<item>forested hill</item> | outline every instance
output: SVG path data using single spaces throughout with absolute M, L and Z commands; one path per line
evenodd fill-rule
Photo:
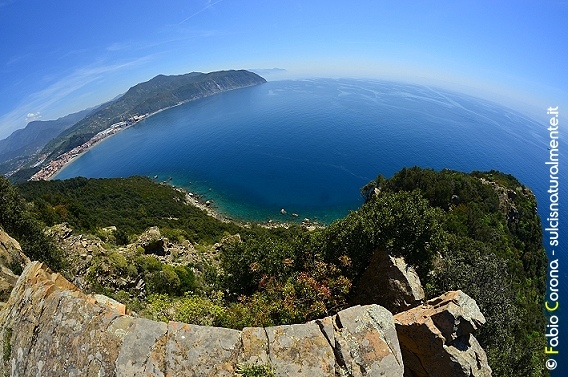
M 48 160 L 56 157 L 84 143 L 96 134 L 113 124 L 136 114 L 140 115 L 150 113 L 182 103 L 230 90 L 256 85 L 266 82 L 263 78 L 251 72 L 243 70 L 231 70 L 206 73 L 194 72 L 182 75 L 167 76 L 159 75 L 148 81 L 136 85 L 129 89 L 125 94 L 115 101 L 109 103 L 62 133 L 45 147 L 41 154 L 48 154 Z
M 25 128 L 17 130 L 8 137 L 0 141 L 0 174 L 5 174 L 17 169 L 19 166 L 23 166 L 34 154 L 38 152 L 50 141 L 66 129 L 72 126 L 90 113 L 96 110 L 91 108 L 59 118 L 55 120 L 38 120 L 29 122 Z
M 8 137 L 0 141 L 0 163 L 15 157 L 31 153 L 38 149 L 43 147 L 52 139 L 67 128 L 73 125 L 90 113 L 94 109 L 88 109 L 79 112 L 67 115 L 56 120 L 50 120 L 46 121 L 38 120 L 29 122 L 24 129 L 20 129 L 14 132 Z

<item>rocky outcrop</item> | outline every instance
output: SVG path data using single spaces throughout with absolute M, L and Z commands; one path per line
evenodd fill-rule
M 142 299 L 146 298 L 146 276 L 137 276 L 137 274 L 117 273 L 116 270 L 130 264 L 134 268 L 133 262 L 138 255 L 148 254 L 165 264 L 174 265 L 191 265 L 196 266 L 195 273 L 207 266 L 217 266 L 219 251 L 212 247 L 208 250 L 197 251 L 189 241 L 173 242 L 162 236 L 159 228 L 155 227 L 149 228 L 144 232 L 132 243 L 112 249 L 108 249 L 108 244 L 115 242 L 114 237 L 117 227 L 109 227 L 99 230 L 98 236 L 81 234 L 76 232 L 66 223 L 61 223 L 48 228 L 48 233 L 54 238 L 65 254 L 65 258 L 69 263 L 69 275 L 73 277 L 72 283 L 84 291 L 93 291 L 93 286 L 103 286 L 116 291 L 122 290 L 132 292 Z
M 425 297 L 424 291 L 419 278 L 413 267 L 406 264 L 402 257 L 394 257 L 382 250 L 377 250 L 373 255 L 367 268 L 361 278 L 355 294 L 354 301 L 359 304 L 377 304 L 382 306 L 394 313 L 398 313 L 421 304 Z
M 167 238 L 163 238 L 158 227 L 151 227 L 139 236 L 137 242 L 136 240 L 136 245 L 144 249 L 145 254 L 153 254 L 159 256 L 166 256 L 166 246 L 168 242 Z
M 42 263 L 34 262 L 27 266 L 18 281 L 5 308 L 0 313 L 0 339 L 3 352 L 0 370 L 2 375 L 23 376 L 234 376 L 238 366 L 252 364 L 270 365 L 276 376 L 403 376 L 402 357 L 391 312 L 377 305 L 351 307 L 334 316 L 303 324 L 262 328 L 246 328 L 242 331 L 192 325 L 174 322 L 164 323 L 124 315 L 124 306 L 103 296 L 87 296 L 58 274 L 51 273 Z
M 405 368 L 405 376 L 412 377 L 433 377 L 446 376 L 459 377 L 464 376 L 486 377 L 491 376 L 491 370 L 488 364 L 486 354 L 472 334 L 481 325 L 485 323 L 485 319 L 474 300 L 461 291 L 452 291 L 427 302 L 423 305 L 395 315 L 396 327 L 402 351 Z
M 29 263 L 29 259 L 23 254 L 19 243 L 0 228 L 0 302 L 6 302 L 18 278 L 17 274 L 21 272 L 26 264 Z

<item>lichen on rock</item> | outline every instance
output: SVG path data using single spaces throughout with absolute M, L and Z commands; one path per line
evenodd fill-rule
M 403 376 L 403 366 L 392 314 L 378 305 L 357 306 L 341 311 L 334 316 L 302 324 L 276 326 L 265 328 L 246 328 L 242 331 L 230 329 L 193 325 L 176 322 L 163 323 L 125 315 L 121 304 L 101 296 L 86 295 L 59 274 L 52 273 L 43 263 L 32 262 L 25 268 L 14 289 L 6 306 L 0 313 L 0 331 L 3 353 L 0 374 L 14 376 L 44 375 L 64 376 L 234 376 L 242 365 L 269 365 L 275 376 L 359 376 L 368 375 Z

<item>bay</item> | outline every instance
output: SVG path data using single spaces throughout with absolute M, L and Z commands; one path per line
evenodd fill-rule
M 546 153 L 546 132 L 540 132 L 538 123 L 521 114 L 492 103 L 464 95 L 429 87 L 379 81 L 317 79 L 309 80 L 270 82 L 259 86 L 232 91 L 179 106 L 157 114 L 97 145 L 60 172 L 55 178 L 62 179 L 78 176 L 93 177 L 124 177 L 134 175 L 155 176 L 200 195 L 206 200 L 212 200 L 218 211 L 232 218 L 257 221 L 270 219 L 292 221 L 291 213 L 326 223 L 343 216 L 362 204 L 359 189 L 379 173 L 387 177 L 402 168 L 416 165 L 438 169 L 447 168 L 465 171 L 497 169 L 514 175 L 534 189 L 538 184 L 533 173 L 538 165 L 541 169 Z M 286 216 L 281 215 L 280 209 L 288 211 Z

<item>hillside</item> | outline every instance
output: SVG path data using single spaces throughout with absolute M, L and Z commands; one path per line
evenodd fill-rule
M 62 132 L 75 124 L 94 110 L 88 109 L 53 120 L 29 122 L 24 129 L 17 130 L 5 139 L 0 140 L 0 174 L 5 174 L 17 168 L 22 164 L 26 162 L 29 157 L 43 148 L 48 142 L 56 137 Z
M 102 105 L 88 113 L 73 114 L 54 122 L 58 127 L 62 124 L 66 125 L 60 132 L 34 132 L 38 129 L 36 124 L 31 124 L 30 130 L 24 133 L 18 132 L 14 137 L 22 140 L 15 144 L 13 139 L 5 146 L 7 158 L 12 158 L 9 162 L 0 165 L 0 174 L 6 174 L 12 183 L 19 183 L 27 180 L 55 159 L 79 146 L 87 148 L 85 142 L 93 143 L 94 136 L 120 122 L 124 126 L 110 131 L 115 132 L 146 115 L 184 103 L 227 91 L 265 83 L 266 80 L 254 73 L 243 70 L 231 70 L 206 73 L 194 72 L 182 75 L 159 75 L 148 81 L 133 86 L 123 95 Z M 20 144 L 33 143 L 27 148 L 15 148 Z
M 262 77 L 250 72 L 243 70 L 239 71 L 221 71 L 204 74 L 196 72 L 180 75 L 171 76 L 159 75 L 148 81 L 134 86 L 118 99 L 102 107 L 61 134 L 47 145 L 41 153 L 48 154 L 49 158 L 56 157 L 87 141 L 96 134 L 113 124 L 137 114 L 139 115 L 151 113 L 185 102 L 209 96 L 221 92 L 260 84 L 266 82 Z
M 543 303 L 545 288 L 546 259 L 534 195 L 513 177 L 496 171 L 465 173 L 412 168 L 402 170 L 387 180 L 380 176 L 362 189 L 366 203 L 345 217 L 324 228 L 312 230 L 299 226 L 268 228 L 256 225 L 221 222 L 190 206 L 180 191 L 144 178 L 28 182 L 18 187 L 18 191 L 33 205 L 20 207 L 31 217 L 42 219 L 64 252 L 62 270 L 80 289 L 108 295 L 126 304 L 129 309 L 152 320 L 184 322 L 239 329 L 252 326 L 273 326 L 300 323 L 333 315 L 356 304 L 378 304 L 390 310 L 400 321 L 415 318 L 412 310 L 425 309 L 425 300 L 443 296 L 446 292 L 461 290 L 475 301 L 487 322 L 474 334 L 485 351 L 494 376 L 546 376 L 542 350 L 545 345 Z M 37 253 L 33 257 L 53 262 L 60 259 Z M 25 230 L 29 245 L 34 233 Z M 382 284 L 385 267 L 390 277 Z M 402 272 L 409 273 L 407 278 L 396 277 Z M 408 285 L 407 294 L 399 290 Z

